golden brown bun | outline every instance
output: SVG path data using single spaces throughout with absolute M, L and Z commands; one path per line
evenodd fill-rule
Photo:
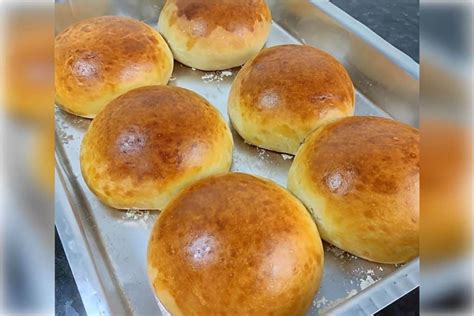
M 193 184 L 180 193 L 160 215 L 153 229 L 148 247 L 148 273 L 154 290 L 160 301 L 172 315 L 302 315 L 308 308 L 320 284 L 323 265 L 323 253 L 322 244 L 316 226 L 304 206 L 287 191 L 270 181 L 241 173 L 230 173 L 222 175 L 209 177 Z
M 114 100 L 101 111 L 91 124 L 83 140 L 80 158 L 82 173 L 90 189 L 106 204 L 118 209 L 163 209 L 174 194 L 193 181 L 209 175 L 228 171 L 231 165 L 233 142 L 230 130 L 218 111 L 203 98 L 193 92 L 182 88 L 167 86 L 149 86 L 133 90 Z
M 164 40 L 157 31 L 140 21 L 124 17 L 104 16 L 84 20 L 68 28 L 56 37 L 55 51 L 55 76 L 56 100 L 63 109 L 71 113 L 85 117 L 92 118 L 108 103 L 122 94 L 137 87 L 158 84 L 167 84 L 173 69 L 173 58 L 169 48 Z
M 408 261 L 419 254 L 419 131 L 409 126 L 392 120 L 382 118 L 357 116 L 343 119 L 330 124 L 314 132 L 299 149 L 289 173 L 288 188 L 311 210 L 323 239 L 342 249 L 367 260 L 384 263 L 400 263 Z
M 238 132 L 248 143 L 271 150 L 293 154 L 297 151 L 298 147 L 313 130 L 335 119 L 352 115 L 354 110 L 354 89 L 350 78 L 343 66 L 332 56 L 314 47 L 298 45 L 283 45 L 266 49 L 261 52 L 241 69 L 233 83 L 228 102 L 228 112 L 233 125 Z
M 227 0 L 213 1 L 191 0 L 168 0 L 161 12 L 158 23 L 158 27 L 170 46 L 177 61 L 189 66 L 204 70 L 220 70 L 240 66 L 260 51 L 268 38 L 271 26 L 271 13 L 264 0 Z

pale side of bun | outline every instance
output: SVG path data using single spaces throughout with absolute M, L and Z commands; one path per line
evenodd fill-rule
M 149 86 L 132 90 L 116 99 L 106 106 L 91 123 L 82 143 L 80 158 L 81 168 L 84 179 L 89 187 L 103 203 L 118 209 L 163 209 L 176 192 L 194 181 L 212 174 L 227 172 L 231 166 L 233 145 L 233 140 L 229 128 L 217 110 L 203 98 L 191 91 L 182 88 L 167 86 Z
M 264 0 L 228 0 L 212 1 L 190 0 L 168 0 L 161 12 L 158 22 L 158 28 L 169 44 L 176 60 L 188 66 L 204 70 L 222 70 L 242 65 L 261 50 L 267 40 L 271 26 L 271 13 Z
M 419 251 L 419 130 L 393 120 L 376 117 L 355 116 L 334 122 L 314 132 L 299 149 L 289 173 L 288 188 L 311 210 L 323 239 L 336 246 L 352 254 L 371 261 L 383 263 L 403 263 L 417 256 Z
M 148 273 L 153 288 L 160 301 L 172 315 L 303 315 L 310 305 L 319 286 L 322 274 L 324 255 L 321 241 L 315 224 L 305 207 L 287 191 L 270 181 L 243 173 L 229 173 L 206 178 L 194 183 L 181 192 L 160 215 L 153 229 L 148 246 Z
M 168 83 L 173 69 L 173 56 L 165 41 L 157 31 L 140 21 L 125 17 L 113 16 L 104 16 L 87 19 L 71 26 L 57 36 L 55 42 L 55 77 L 56 101 L 60 107 L 66 111 L 83 117 L 92 118 L 108 103 L 122 94 L 137 87 Z
M 301 45 L 282 45 L 264 49 L 254 58 L 245 64 L 234 80 L 228 100 L 228 112 L 233 126 L 246 142 L 263 148 L 286 153 L 295 154 L 299 146 L 310 133 L 321 126 L 336 119 L 352 115 L 354 111 L 355 93 L 351 79 L 344 68 L 334 57 L 314 47 Z

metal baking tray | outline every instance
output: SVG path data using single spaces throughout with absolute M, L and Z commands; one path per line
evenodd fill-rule
M 147 279 L 146 266 L 146 251 L 149 232 L 159 213 L 145 211 L 125 212 L 112 209 L 101 204 L 87 188 L 80 172 L 79 151 L 82 138 L 90 122 L 56 109 L 56 194 L 55 201 L 56 213 L 55 222 L 86 310 L 91 315 L 159 315 L 164 313 L 157 303 Z M 328 51 L 344 64 L 357 88 L 356 115 L 389 116 L 417 127 L 418 117 L 419 70 L 418 64 L 328 1 L 295 1 L 269 0 L 273 16 L 273 27 L 266 47 L 288 43 L 302 43 L 315 46 Z M 325 314 L 365 315 L 374 313 L 419 285 L 419 260 L 415 259 L 404 265 L 386 265 L 372 263 L 355 257 L 325 243 L 325 263 L 323 281 L 310 309 L 309 315 Z M 287 173 L 293 157 L 257 148 L 246 144 L 234 131 L 235 147 L 232 170 L 245 172 L 266 177 L 286 187 Z M 229 89 L 238 69 L 214 72 L 204 72 L 176 64 L 170 84 L 188 88 L 204 96 L 227 117 L 226 106 Z M 94 15 L 109 14 L 128 15 L 155 25 L 162 3 L 158 1 L 137 1 L 117 0 L 109 2 L 110 6 Z M 69 3 L 75 11 L 74 19 L 80 19 L 81 5 L 86 6 L 90 1 L 71 1 Z M 59 29 L 73 22 L 64 19 L 56 19 L 64 24 Z

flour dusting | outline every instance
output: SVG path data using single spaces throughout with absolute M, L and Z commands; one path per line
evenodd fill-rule
M 229 77 L 233 75 L 234 74 L 230 71 L 227 70 L 225 71 L 210 72 L 205 74 L 200 78 L 206 83 L 219 82 L 223 81 L 226 77 Z

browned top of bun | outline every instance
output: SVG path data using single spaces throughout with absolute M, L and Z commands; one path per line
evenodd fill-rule
M 218 26 L 230 32 L 238 32 L 243 28 L 253 31 L 255 24 L 264 21 L 269 21 L 271 18 L 270 12 L 264 0 L 213 0 L 209 1 L 197 0 L 170 0 L 171 3 L 175 3 L 177 10 L 177 17 L 186 19 L 189 21 L 201 21 L 200 28 L 193 31 L 194 35 L 206 37 Z M 173 23 L 173 19 L 170 21 Z
M 306 156 L 310 165 L 308 169 L 312 174 L 311 178 L 317 181 L 319 186 L 336 200 L 338 196 L 352 195 L 357 198 L 356 192 L 367 191 L 392 195 L 411 190 L 413 186 L 419 184 L 419 143 L 420 137 L 417 129 L 393 120 L 376 117 L 367 117 L 358 116 L 343 119 L 326 127 L 317 137 L 317 142 L 310 153 Z
M 124 179 L 128 178 L 135 182 L 139 183 L 148 179 L 163 182 L 172 181 L 177 176 L 191 168 L 202 166 L 202 159 L 207 159 L 210 150 L 213 156 L 215 149 L 214 145 L 222 139 L 227 131 L 225 124 L 215 109 L 203 98 L 191 91 L 181 88 L 169 86 L 149 86 L 133 90 L 121 96 L 110 103 L 97 115 L 90 128 L 83 146 L 89 146 L 89 152 L 88 157 L 102 157 L 102 161 L 107 161 L 107 175 L 113 178 Z
M 405 124 L 385 118 L 365 116 L 345 117 L 317 130 L 307 138 L 299 150 L 290 171 L 289 184 L 291 190 L 301 198 L 314 214 L 323 239 L 355 255 L 375 262 L 392 263 L 405 262 L 415 257 L 419 251 L 419 144 L 420 136 L 418 130 Z
M 111 16 L 103 16 L 84 20 L 67 28 L 55 38 L 55 51 L 56 82 L 66 86 L 66 90 L 97 88 L 129 81 L 147 71 L 151 71 L 157 67 L 168 67 L 167 63 L 160 63 L 159 60 L 168 60 L 164 50 L 157 49 L 159 44 L 156 31 L 144 23 L 127 17 Z
M 187 315 L 227 314 L 232 315 L 252 314 L 299 315 L 308 307 L 317 288 L 323 263 L 322 246 L 314 223 L 302 204 L 282 188 L 269 181 L 249 175 L 237 173 L 230 173 L 224 175 L 209 177 L 190 186 L 179 195 L 160 216 L 153 230 L 149 244 L 148 261 L 153 285 L 160 299 L 171 312 Z M 170 303 L 170 295 L 174 301 Z
M 240 92 L 242 109 L 244 113 L 250 111 L 258 111 L 260 115 L 296 118 L 302 120 L 312 117 L 319 117 L 324 115 L 325 111 L 336 108 L 346 112 L 354 106 L 354 89 L 350 78 L 343 66 L 333 57 L 323 51 L 313 47 L 301 45 L 282 45 L 265 49 L 261 52 L 241 70 L 243 72 Z

